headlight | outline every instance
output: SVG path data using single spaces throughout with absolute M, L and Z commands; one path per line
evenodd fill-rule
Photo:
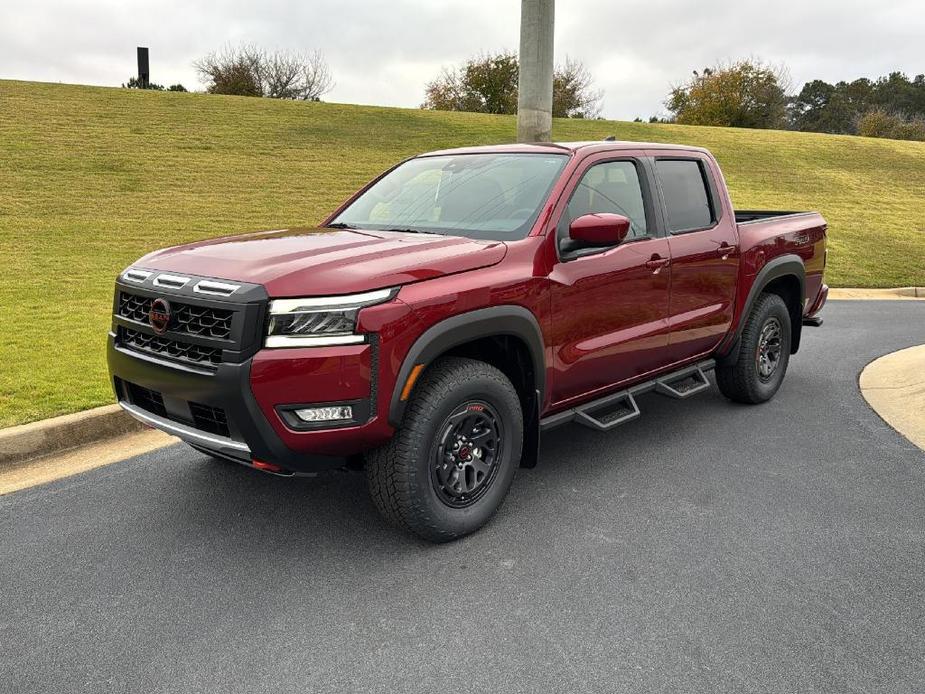
M 333 297 L 312 297 L 301 299 L 281 299 L 271 301 L 269 309 L 270 317 L 266 342 L 268 348 L 359 344 L 365 342 L 365 336 L 356 333 L 357 316 L 361 308 L 389 301 L 397 294 L 398 288 L 389 288 L 366 293 Z

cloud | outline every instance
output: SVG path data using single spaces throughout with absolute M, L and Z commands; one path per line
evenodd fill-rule
M 191 61 L 226 43 L 249 41 L 269 48 L 322 49 L 330 64 L 337 84 L 327 100 L 415 107 L 422 103 L 425 84 L 445 65 L 456 64 L 477 53 L 519 47 L 519 3 L 515 0 L 397 0 L 387 3 L 374 0 L 240 0 L 193 2 L 174 0 L 40 0 L 19 5 L 0 20 L 0 77 L 110 85 L 118 85 L 135 73 L 135 46 L 149 45 L 153 80 L 199 88 Z M 670 85 L 686 78 L 692 70 L 720 61 L 752 56 L 789 66 L 796 87 L 815 77 L 830 81 L 879 76 L 898 69 L 913 74 L 925 71 L 919 46 L 925 31 L 925 5 L 919 0 L 858 0 L 783 0 L 775 2 L 704 0 L 559 0 L 557 8 L 557 58 L 568 56 L 585 61 L 604 94 L 604 115 L 613 118 L 646 117 L 660 111 Z

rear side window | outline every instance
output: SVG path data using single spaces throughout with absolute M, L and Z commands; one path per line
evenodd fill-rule
M 700 162 L 693 160 L 656 160 L 656 171 L 664 195 L 668 218 L 668 227 L 671 232 L 693 231 L 710 227 L 714 221 L 714 214 L 703 169 Z

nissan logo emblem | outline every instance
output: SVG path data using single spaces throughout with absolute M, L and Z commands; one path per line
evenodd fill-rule
M 165 333 L 170 322 L 171 314 L 171 310 L 169 302 L 165 299 L 161 298 L 157 298 L 152 303 L 149 313 L 149 321 L 151 326 L 156 333 L 160 335 Z

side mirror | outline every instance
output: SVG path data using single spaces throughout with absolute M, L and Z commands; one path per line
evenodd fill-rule
M 631 223 L 629 219 L 623 215 L 608 213 L 585 214 L 572 221 L 569 228 L 569 235 L 570 239 L 584 246 L 615 246 L 622 242 L 629 233 Z

